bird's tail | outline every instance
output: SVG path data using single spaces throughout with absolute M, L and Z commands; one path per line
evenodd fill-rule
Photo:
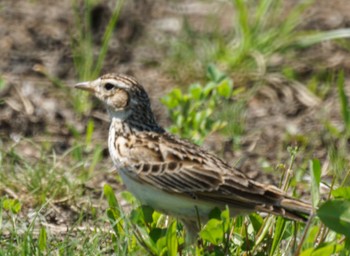
M 292 220 L 306 222 L 312 214 L 314 210 L 312 206 L 308 203 L 303 201 L 289 196 L 284 192 L 278 188 L 273 186 L 268 186 L 265 192 L 267 194 L 274 195 L 274 202 L 271 206 L 271 204 L 257 206 L 258 210 L 265 212 L 271 213 L 276 215 L 280 215 Z

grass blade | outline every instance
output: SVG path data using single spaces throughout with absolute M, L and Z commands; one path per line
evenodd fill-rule
M 310 160 L 309 165 L 309 166 L 311 173 L 311 188 L 312 204 L 315 209 L 318 204 L 320 199 L 320 194 L 319 190 L 321 178 L 321 165 L 319 160 L 317 159 Z
M 278 217 L 276 223 L 276 225 L 273 240 L 270 252 L 270 256 L 274 255 L 276 250 L 280 245 L 280 243 L 282 239 L 285 228 L 285 226 L 286 222 L 284 218 L 280 217 Z
M 104 60 L 106 56 L 108 50 L 108 46 L 113 30 L 115 27 L 119 17 L 124 1 L 118 0 L 115 9 L 112 15 L 111 19 L 110 19 L 103 37 L 103 41 L 97 61 L 94 70 L 94 76 L 98 76 L 99 75 L 103 65 Z
M 308 47 L 312 45 L 326 41 L 327 41 L 344 38 L 349 38 L 350 36 L 350 29 L 337 29 L 335 30 L 327 31 L 317 32 L 307 35 L 302 35 L 297 38 L 297 42 L 300 46 L 304 47 Z
M 177 222 L 175 221 L 173 221 L 170 225 L 167 230 L 166 236 L 166 240 L 168 251 L 168 256 L 176 256 L 178 251 L 178 243 L 176 234 L 177 230 Z
M 47 246 L 47 233 L 45 227 L 42 227 L 40 230 L 39 236 L 38 245 L 40 252 L 44 252 L 46 250 Z

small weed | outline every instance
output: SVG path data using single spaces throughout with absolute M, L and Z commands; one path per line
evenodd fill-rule
M 224 102 L 228 102 L 234 92 L 233 81 L 226 76 L 213 66 L 208 67 L 207 75 L 210 81 L 204 86 L 198 83 L 191 85 L 188 90 L 188 93 L 182 93 L 180 89 L 174 89 L 160 101 L 168 108 L 170 116 L 174 124 L 169 128 L 170 132 L 180 135 L 197 143 L 202 143 L 206 136 L 225 127 L 227 122 L 218 120 L 214 120 L 214 112 L 220 112 L 220 107 L 224 106 Z

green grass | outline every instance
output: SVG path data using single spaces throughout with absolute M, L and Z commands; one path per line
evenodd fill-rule
M 98 5 L 99 1 L 91 0 L 84 0 L 83 3 L 76 1 L 72 1 L 72 8 L 74 11 L 74 25 L 71 29 L 71 38 L 70 47 L 72 52 L 74 68 L 77 75 L 77 82 L 90 81 L 95 79 L 100 75 L 109 47 L 110 39 L 117 24 L 124 1 L 116 1 L 114 9 L 104 30 L 101 43 L 97 43 L 93 40 L 94 34 L 92 22 L 92 16 L 93 8 Z M 85 114 L 90 112 L 93 107 L 92 101 L 88 100 L 89 96 L 87 92 L 77 92 L 70 89 L 58 78 L 52 75 L 41 65 L 35 65 L 33 70 L 43 75 L 56 87 L 63 91 L 71 104 L 72 102 L 74 111 L 79 114 Z
M 185 232 L 182 225 L 175 219 L 161 214 L 146 206 L 140 206 L 133 196 L 126 192 L 115 194 L 116 188 L 95 181 L 107 177 L 120 178 L 109 171 L 111 163 L 103 154 L 103 147 L 92 138 L 96 125 L 93 120 L 87 121 L 86 135 L 82 135 L 72 126 L 68 128 L 75 140 L 63 154 L 56 154 L 50 141 L 23 139 L 16 141 L 0 138 L 0 255 L 138 255 L 194 255 L 350 255 L 350 187 L 350 173 L 348 140 L 350 135 L 350 123 L 349 104 L 344 86 L 345 77 L 342 72 L 324 70 L 310 75 L 303 81 L 307 88 L 322 101 L 332 96 L 338 98 L 340 125 L 335 125 L 326 114 L 320 121 L 324 130 L 298 134 L 283 133 L 283 145 L 278 153 L 288 156 L 287 147 L 296 142 L 300 147 L 289 147 L 289 163 L 280 162 L 277 168 L 264 160 L 275 173 L 283 173 L 280 186 L 298 198 L 303 191 L 311 191 L 310 199 L 317 210 L 307 224 L 295 223 L 276 216 L 262 216 L 256 213 L 230 219 L 228 210 L 222 211 L 213 209 L 208 223 L 202 223 L 201 243 L 184 248 Z M 173 41 L 169 51 L 171 55 L 165 66 L 167 70 L 180 80 L 201 81 L 191 85 L 184 83 L 182 90 L 175 89 L 163 98 L 172 122 L 171 131 L 200 143 L 213 132 L 220 132 L 234 141 L 233 146 L 234 150 L 242 150 L 241 139 L 247 135 L 246 112 L 247 104 L 256 94 L 256 85 L 263 86 L 267 74 L 274 72 L 290 80 L 299 80 L 299 72 L 287 63 L 279 67 L 272 67 L 268 63 L 275 54 L 296 62 L 298 52 L 325 40 L 337 40 L 344 48 L 349 47 L 348 42 L 342 39 L 349 36 L 349 30 L 340 30 L 324 32 L 297 30 L 302 13 L 309 5 L 309 1 L 296 5 L 281 22 L 281 1 L 263 0 L 256 6 L 250 6 L 246 0 L 232 0 L 237 12 L 234 30 L 226 35 L 216 33 L 202 34 L 195 31 L 188 25 L 180 39 Z M 89 21 L 94 2 L 86 0 L 83 15 L 76 13 L 76 35 L 72 36 L 72 49 L 77 76 L 79 80 L 94 79 L 100 74 L 109 44 L 123 1 L 117 3 L 103 36 L 102 44 L 96 56 Z M 63 83 L 37 67 L 58 88 L 66 91 L 67 99 L 75 102 L 71 110 L 87 114 L 93 107 L 85 94 L 71 94 L 70 90 L 64 89 Z M 322 159 L 313 156 L 317 149 L 313 142 L 322 140 L 322 150 L 326 152 L 326 157 Z M 329 189 L 326 194 L 320 190 L 323 185 Z M 323 171 L 331 178 L 323 180 Z M 0 91 L 5 83 L 0 78 Z M 305 181 L 304 176 L 309 176 L 311 180 Z M 26 147 L 34 151 L 28 153 Z M 91 189 L 90 182 L 95 185 Z
M 0 255 L 45 255 L 53 253 L 63 255 L 75 255 L 76 251 L 85 254 L 92 250 L 112 250 L 112 245 L 108 246 L 105 242 L 111 239 L 110 231 L 106 227 L 107 220 L 103 213 L 93 205 L 93 199 L 85 196 L 86 191 L 85 183 L 93 177 L 96 159 L 100 158 L 101 151 L 99 146 L 88 153 L 83 152 L 84 162 L 77 158 L 76 151 L 85 151 L 87 145 L 77 145 L 59 156 L 44 149 L 47 145 L 38 144 L 27 140 L 23 140 L 0 150 L 0 176 L 1 180 L 0 191 L 5 192 L 7 196 L 1 195 L 0 200 Z M 30 158 L 23 157 L 21 150 L 28 143 L 38 149 L 38 155 Z M 52 229 L 48 220 L 51 213 L 58 221 Z M 61 226 L 59 222 L 65 219 L 64 214 L 68 214 L 69 226 L 65 220 Z M 90 220 L 89 226 L 85 218 Z
M 183 227 L 172 218 L 164 216 L 145 206 L 140 206 L 129 193 L 123 193 L 121 197 L 131 205 L 132 211 L 128 212 L 120 204 L 116 198 L 113 190 L 109 185 L 104 185 L 104 201 L 108 202 L 108 208 L 105 204 L 106 214 L 91 204 L 81 205 L 84 190 L 82 186 L 89 178 L 79 172 L 89 172 L 89 168 L 81 168 L 82 164 L 93 162 L 93 154 L 84 161 L 78 160 L 70 150 L 65 157 L 55 161 L 51 158 L 39 159 L 38 163 L 29 165 L 25 160 L 20 158 L 14 146 L 9 153 L 1 152 L 2 159 L 1 166 L 13 166 L 13 170 L 3 170 L 1 179 L 6 188 L 19 195 L 18 199 L 2 197 L 0 207 L 1 253 L 5 255 L 27 254 L 34 255 L 51 254 L 64 255 L 112 253 L 119 255 L 138 255 L 146 253 L 153 255 L 175 255 L 179 249 L 183 255 L 212 255 L 238 255 L 247 253 L 251 255 L 280 255 L 285 253 L 298 251 L 303 255 L 311 255 L 311 252 L 328 252 L 332 250 L 345 253 L 349 249 L 346 240 L 342 234 L 348 236 L 349 187 L 338 188 L 331 193 L 336 199 L 323 204 L 316 214 L 328 227 L 340 233 L 329 230 L 325 232 L 318 218 L 312 219 L 306 229 L 305 225 L 287 221 L 280 217 L 269 216 L 264 218 L 257 214 L 230 219 L 228 210 L 220 212 L 217 208 L 212 211 L 209 223 L 202 223 L 203 227 L 199 235 L 202 240 L 202 245 L 183 248 L 185 239 Z M 74 219 L 69 226 L 56 225 L 56 230 L 44 220 L 49 210 L 60 205 L 61 200 L 66 207 L 74 206 L 79 208 Z M 317 196 L 320 182 L 320 162 L 315 159 L 309 167 L 314 181 L 312 185 L 312 194 Z M 76 166 L 70 170 L 62 170 L 58 167 L 67 158 L 73 159 L 66 166 Z M 297 152 L 292 150 L 291 161 L 286 173 L 297 167 L 293 165 Z M 289 184 L 293 190 L 292 175 L 283 182 L 285 189 Z M 34 211 L 28 220 L 28 203 Z M 318 197 L 313 195 L 315 205 L 318 205 Z M 58 227 L 64 228 L 61 234 L 57 231 Z M 55 166 L 55 172 L 50 171 L 50 166 Z M 63 178 L 68 172 L 72 177 Z M 319 244 L 315 248 L 315 240 Z
M 15 142 L 0 151 L 1 181 L 0 185 L 1 191 L 7 191 L 7 196 L 1 197 L 0 212 L 1 248 L 0 252 L 5 255 L 42 255 L 49 254 L 64 255 L 114 253 L 118 255 L 141 255 L 146 253 L 152 255 L 177 255 L 178 250 L 184 255 L 281 255 L 291 253 L 297 255 L 329 254 L 334 253 L 345 255 L 349 252 L 349 202 L 350 194 L 346 179 L 340 177 L 348 177 L 349 172 L 335 172 L 331 190 L 332 199 L 326 202 L 320 199 L 321 163 L 318 159 L 303 159 L 310 163 L 303 172 L 311 173 L 311 191 L 313 206 L 321 205 L 317 211 L 317 216 L 311 219 L 307 225 L 288 221 L 280 217 L 268 216 L 264 218 L 255 213 L 230 219 L 228 209 L 222 212 L 214 208 L 208 223 L 202 223 L 202 229 L 199 235 L 202 240 L 201 244 L 184 248 L 185 234 L 182 225 L 172 218 L 159 214 L 149 207 L 139 206 L 136 200 L 129 193 L 123 192 L 120 197 L 127 202 L 132 211 L 122 206 L 109 185 L 105 185 L 98 199 L 91 194 L 86 195 L 85 184 L 100 172 L 101 149 L 98 145 L 91 149 L 94 127 L 93 122 L 88 122 L 86 136 L 77 135 L 76 140 L 84 142 L 71 147 L 63 154 L 58 156 L 44 149 L 51 148 L 48 142 L 39 144 L 30 140 Z M 295 163 L 299 153 L 297 148 L 290 148 L 290 164 L 285 168 L 281 186 L 284 190 L 296 191 L 298 173 L 302 168 Z M 73 209 L 74 215 L 63 227 L 59 225 L 50 225 L 46 218 L 49 211 L 62 206 Z M 35 160 L 23 157 L 20 150 L 27 142 L 39 150 Z M 343 75 L 340 73 L 338 80 L 339 96 L 343 103 L 342 108 L 343 117 L 345 122 L 347 101 L 343 99 Z M 335 154 L 340 154 L 344 149 L 333 149 Z M 338 165 L 340 160 L 334 158 L 332 165 Z M 95 207 L 96 200 L 104 202 Z M 64 213 L 71 212 L 66 210 L 55 210 Z M 62 232 L 57 231 L 57 228 L 63 228 Z M 343 162 L 349 164 L 344 157 Z M 103 208 L 106 212 L 100 212 Z M 338 139 L 343 140 L 341 135 Z
M 257 4 L 251 1 L 237 0 L 231 0 L 236 11 L 232 19 L 233 29 L 220 34 L 220 26 L 215 16 L 207 23 L 208 30 L 204 32 L 197 31 L 185 20 L 185 28 L 180 36 L 167 42 L 167 47 L 169 56 L 165 64 L 167 72 L 180 81 L 184 81 L 204 78 L 204 71 L 209 63 L 213 63 L 242 84 L 261 84 L 268 75 L 272 73 L 284 74 L 288 69 L 289 79 L 297 79 L 298 72 L 293 66 L 298 57 L 298 53 L 318 43 L 333 40 L 337 40 L 346 47 L 347 43 L 341 40 L 350 37 L 350 29 L 323 31 L 300 30 L 299 26 L 304 21 L 303 14 L 312 4 L 316 4 L 314 0 L 303 1 L 294 5 L 288 12 L 285 11 L 282 0 L 262 0 Z M 282 64 L 274 65 L 272 60 L 277 57 L 284 59 Z M 172 45 L 168 50 L 168 44 Z M 181 68 L 186 65 L 186 69 Z
M 109 21 L 106 27 L 103 35 L 101 44 L 96 55 L 96 46 L 93 40 L 92 20 L 92 8 L 97 4 L 92 0 L 83 1 L 85 6 L 82 16 L 78 9 L 80 5 L 78 1 L 74 1 L 74 9 L 76 10 L 75 17 L 75 31 L 76 35 L 73 35 L 71 45 L 75 69 L 77 72 L 79 81 L 89 81 L 97 78 L 100 74 L 107 54 L 112 33 L 117 23 L 124 1 L 117 1 Z M 91 101 L 88 100 L 88 93 L 73 92 L 74 97 L 73 104 L 74 109 L 79 113 L 87 113 L 92 109 Z

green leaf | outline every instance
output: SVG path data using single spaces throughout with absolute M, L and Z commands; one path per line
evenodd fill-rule
M 153 223 L 153 217 L 154 209 L 151 207 L 146 205 L 142 205 L 141 207 L 142 209 L 144 220 L 145 222 L 150 224 Z
M 350 253 L 350 239 L 348 236 L 345 240 L 344 248 L 347 250 L 343 253 L 349 255 Z
M 203 94 L 205 97 L 209 97 L 209 93 L 210 95 L 215 88 L 216 88 L 217 84 L 213 82 L 208 82 L 210 83 L 207 83 L 205 87 L 203 89 Z
M 126 190 L 125 190 L 121 192 L 120 191 L 120 195 L 127 203 L 131 204 L 134 204 L 136 201 L 136 199 L 133 194 Z M 116 176 L 119 178 L 120 178 L 120 176 Z
M 180 89 L 178 88 L 176 88 L 172 90 L 170 94 L 172 97 L 173 98 L 177 100 L 181 99 L 182 97 L 183 99 L 183 95 Z
M 122 224 L 121 213 L 119 206 L 119 204 L 115 196 L 113 189 L 107 184 L 105 184 L 104 187 L 103 192 L 104 190 L 104 196 L 106 197 L 108 204 L 110 208 L 106 210 L 107 216 L 111 224 L 116 236 L 120 236 L 120 234 L 124 232 Z
M 166 240 L 168 251 L 168 256 L 176 256 L 178 251 L 178 243 L 176 234 L 177 228 L 177 222 L 175 221 L 173 221 L 168 228 L 166 235 Z
M 216 82 L 220 82 L 225 76 L 222 72 L 217 69 L 215 65 L 211 64 L 209 64 L 207 68 L 207 77 L 212 81 Z
M 4 201 L 2 203 L 3 208 L 7 211 L 10 211 L 15 214 L 19 213 L 21 209 L 21 204 L 18 199 L 4 199 Z
M 250 220 L 255 232 L 258 232 L 260 229 L 262 225 L 264 220 L 259 214 L 253 213 L 254 214 L 250 214 L 249 217 Z
M 21 208 L 21 203 L 16 199 L 15 198 L 14 203 L 12 207 L 12 209 L 11 209 L 14 214 L 18 214 L 20 212 Z
M 332 191 L 332 195 L 336 198 L 341 198 L 345 199 L 350 200 L 350 186 L 346 186 L 348 187 L 341 187 Z
M 113 208 L 119 208 L 119 206 L 118 202 L 116 198 L 113 190 L 112 187 L 107 184 L 105 184 L 104 187 L 104 194 L 107 200 L 110 207 Z
M 196 100 L 200 100 L 203 89 L 201 85 L 197 83 L 196 84 L 192 84 L 189 89 L 190 93 L 191 94 L 193 99 Z
M 10 211 L 12 203 L 12 199 L 4 199 L 2 203 L 2 206 L 6 211 Z
M 309 166 L 311 174 L 311 188 L 312 202 L 314 208 L 315 206 L 315 209 L 318 204 L 320 199 L 320 195 L 319 190 L 321 178 L 321 165 L 319 160 L 318 159 L 314 159 L 309 161 Z
M 316 236 L 319 234 L 320 228 L 321 225 L 316 226 L 310 227 L 310 229 L 308 233 L 308 236 L 306 237 L 304 245 L 305 245 L 305 248 L 314 247 L 314 242 L 316 238 L 317 240 Z
M 221 218 L 221 210 L 217 207 L 214 208 L 214 209 L 210 211 L 209 216 L 208 214 L 209 219 L 215 219 L 220 220 Z
M 91 142 L 92 137 L 94 129 L 94 121 L 91 119 L 90 118 L 87 125 L 86 136 L 85 141 L 88 146 Z
M 153 242 L 156 243 L 158 240 L 159 239 L 164 236 L 165 232 L 165 229 L 157 228 L 153 228 L 149 233 L 149 235 Z
M 311 248 L 304 251 L 299 255 L 301 256 L 317 256 L 334 255 L 339 252 L 342 251 L 344 246 L 339 244 L 335 242 L 330 242 L 332 243 L 325 243 L 316 248 Z
M 47 246 L 47 233 L 45 227 L 41 227 L 39 235 L 38 244 L 39 250 L 42 252 L 46 250 Z
M 321 205 L 317 211 L 317 215 L 326 226 L 331 229 L 338 233 L 343 234 L 348 237 L 350 237 L 350 200 L 342 200 L 336 199 L 334 200 L 330 200 Z
M 208 222 L 200 232 L 200 237 L 204 240 L 208 241 L 213 244 L 216 245 L 222 243 L 224 234 L 223 229 L 222 221 L 220 220 L 214 219 L 210 219 Z
M 221 217 L 220 215 L 223 225 L 223 230 L 224 232 L 228 231 L 230 223 L 231 218 L 230 215 L 229 208 L 227 207 L 226 209 L 221 212 Z
M 141 206 L 140 206 L 135 209 L 132 210 L 130 214 L 129 218 L 131 222 L 131 223 L 135 224 L 140 227 L 144 227 L 145 226 L 145 222 Z
M 172 109 L 178 106 L 180 102 L 179 101 L 182 97 L 182 93 L 180 89 L 176 88 L 169 93 L 165 96 L 161 98 L 161 102 L 169 109 Z
M 232 85 L 230 80 L 224 79 L 226 80 L 224 80 L 218 85 L 217 89 L 220 96 L 227 98 L 231 97 L 232 91 Z
M 158 252 L 157 255 L 165 255 L 165 254 L 167 250 L 167 245 L 166 236 L 163 236 L 159 238 L 156 243 L 156 247 Z
M 234 226 L 235 224 L 235 229 L 237 228 L 239 229 L 243 227 L 245 217 L 243 216 L 238 216 L 235 218 L 235 222 Z
M 115 234 L 118 238 L 120 235 L 118 222 L 119 216 L 120 218 L 120 213 L 114 209 L 110 208 L 111 209 L 107 209 L 106 213 L 110 223 L 111 224 Z
M 271 256 L 275 254 L 276 249 L 280 246 L 280 243 L 282 239 L 286 224 L 286 223 L 285 219 L 281 217 L 277 217 L 276 225 L 275 227 L 275 231 L 273 234 L 273 240 L 271 248 L 270 253 Z
M 146 237 L 144 238 L 150 240 L 146 243 L 153 243 L 152 246 L 153 247 L 161 236 L 162 236 L 162 229 L 158 228 L 153 228 L 152 224 L 154 219 L 153 217 L 154 209 L 148 206 L 142 205 L 132 210 L 129 216 L 131 223 L 138 226 L 138 230 L 143 233 L 144 233 Z

